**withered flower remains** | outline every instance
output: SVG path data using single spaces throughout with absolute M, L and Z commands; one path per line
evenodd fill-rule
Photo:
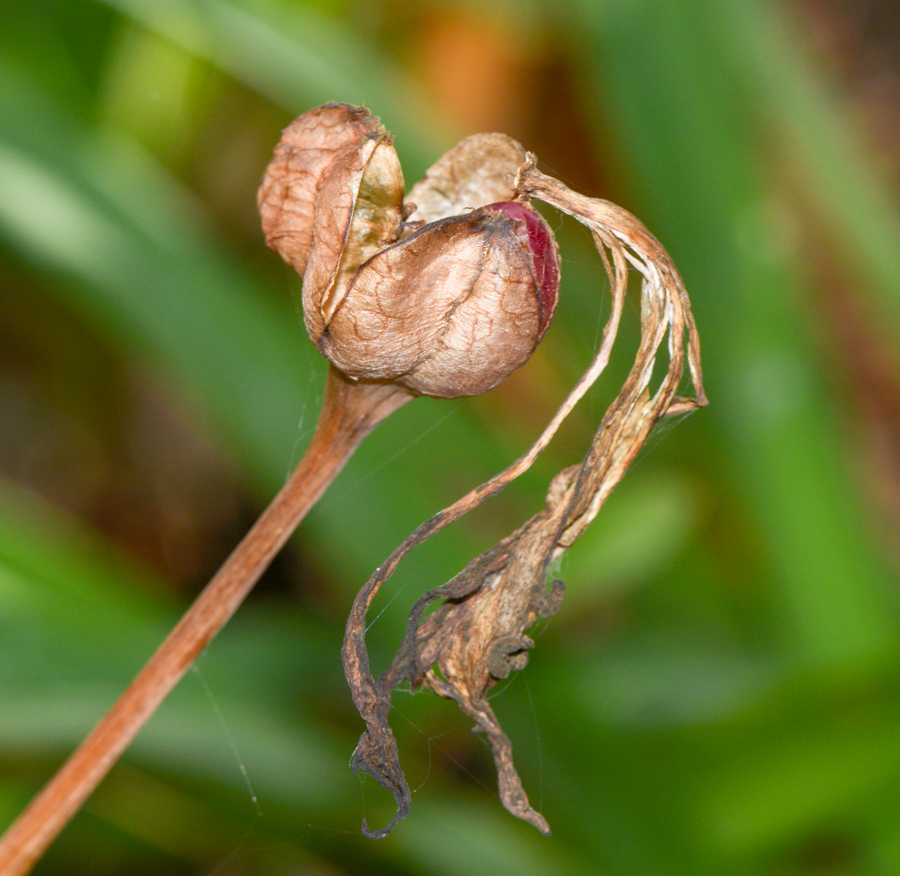
M 365 109 L 331 103 L 298 117 L 284 132 L 258 194 L 267 243 L 303 276 L 302 309 L 311 338 L 344 379 L 386 393 L 391 408 L 418 394 L 449 398 L 480 393 L 493 387 L 526 361 L 547 329 L 558 301 L 559 263 L 556 242 L 545 220 L 529 205 L 534 197 L 573 217 L 590 229 L 610 282 L 613 307 L 594 360 L 531 449 L 513 465 L 422 525 L 387 559 L 358 594 L 349 617 L 343 651 L 344 668 L 355 703 L 366 724 L 351 765 L 377 779 L 397 800 L 397 815 L 385 829 L 363 831 L 373 838 L 385 836 L 409 810 L 410 795 L 388 719 L 392 689 L 404 682 L 456 700 L 490 741 L 499 775 L 500 796 L 507 809 L 549 834 L 548 822 L 530 804 L 513 765 L 511 745 L 489 705 L 487 693 L 501 679 L 524 667 L 533 643 L 525 633 L 537 618 L 553 615 L 564 596 L 561 581 L 547 587 L 547 571 L 592 521 L 660 418 L 705 405 L 697 335 L 683 283 L 664 248 L 634 216 L 608 202 L 579 195 L 536 169 L 536 158 L 504 134 L 480 134 L 465 139 L 436 162 L 405 199 L 401 169 L 389 135 Z M 605 368 L 616 336 L 631 268 L 641 276 L 641 343 L 628 379 L 603 419 L 583 463 L 560 472 L 552 481 L 544 508 L 511 535 L 473 561 L 452 580 L 424 595 L 411 610 L 406 637 L 390 667 L 376 681 L 369 668 L 365 637 L 367 611 L 378 590 L 410 549 L 468 511 L 527 469 L 574 406 Z M 687 364 L 694 397 L 677 394 Z M 667 355 L 669 364 L 653 388 L 654 363 Z M 443 605 L 426 617 L 426 608 L 438 599 Z
M 516 197 L 512 182 L 526 155 L 517 143 L 495 134 L 489 143 L 503 143 L 506 149 L 485 151 L 481 137 L 469 138 L 435 165 L 404 201 L 404 179 L 390 137 L 376 119 L 363 109 L 333 103 L 302 115 L 285 130 L 258 194 L 267 243 L 303 276 L 302 303 L 307 330 L 321 352 L 350 379 L 396 382 L 415 393 L 446 398 L 479 394 L 491 389 L 527 360 L 547 328 L 556 305 L 559 282 L 558 250 L 550 228 L 534 209 Z
M 481 134 L 467 138 L 439 159 L 404 199 L 402 172 L 389 135 L 364 108 L 330 103 L 299 117 L 285 130 L 259 191 L 259 205 L 267 242 L 303 276 L 303 315 L 312 340 L 330 361 L 317 427 L 302 459 L 267 508 L 117 701 L 0 840 L 0 873 L 24 876 L 181 677 L 239 606 L 278 551 L 363 440 L 383 419 L 419 394 L 448 398 L 484 393 L 525 362 L 549 326 L 559 295 L 559 257 L 553 234 L 529 201 L 537 198 L 585 225 L 592 234 L 610 283 L 612 308 L 595 358 L 531 448 L 512 465 L 424 523 L 385 561 L 358 593 L 348 618 L 342 657 L 353 700 L 367 727 L 351 759 L 353 768 L 371 775 L 395 796 L 398 811 L 388 827 L 365 834 L 383 838 L 408 811 L 411 797 L 388 720 L 392 690 L 402 683 L 454 699 L 490 742 L 498 772 L 500 797 L 508 810 L 549 834 L 549 824 L 530 804 L 513 764 L 512 748 L 487 699 L 494 684 L 525 666 L 533 642 L 525 633 L 536 619 L 553 615 L 565 592 L 561 581 L 547 586 L 547 570 L 589 525 L 662 416 L 689 412 L 704 404 L 698 338 L 682 279 L 664 248 L 635 217 L 609 202 L 579 195 L 537 169 L 536 158 L 504 134 Z M 633 368 L 602 420 L 583 462 L 555 475 L 541 512 L 414 604 L 403 641 L 392 664 L 376 681 L 369 669 L 365 618 L 373 599 L 408 551 L 495 493 L 529 467 L 577 402 L 605 369 L 617 333 L 631 268 L 641 277 L 641 337 Z M 679 395 L 686 365 L 693 394 Z

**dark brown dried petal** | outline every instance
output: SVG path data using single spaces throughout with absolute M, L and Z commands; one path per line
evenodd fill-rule
M 447 398 L 479 394 L 495 386 L 528 360 L 545 326 L 543 301 L 524 220 L 499 210 L 480 210 L 428 224 L 401 242 L 387 248 L 365 263 L 350 283 L 320 341 L 320 350 L 343 372 L 358 379 L 393 380 L 421 394 Z

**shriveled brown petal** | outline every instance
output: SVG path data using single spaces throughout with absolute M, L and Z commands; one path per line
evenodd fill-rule
M 360 379 L 395 380 L 418 393 L 447 398 L 479 394 L 496 385 L 527 360 L 538 340 L 541 322 L 541 300 L 531 258 L 522 245 L 512 221 L 502 212 L 479 210 L 464 216 L 457 216 L 429 224 L 402 241 L 378 253 L 360 269 L 337 308 L 319 343 L 320 349 L 343 373 Z
M 417 207 L 408 221 L 426 223 L 462 213 L 489 203 L 514 200 L 516 194 L 515 187 L 517 172 L 527 161 L 527 153 L 518 142 L 504 134 L 492 133 L 473 135 L 463 140 L 440 158 L 412 188 L 406 200 Z

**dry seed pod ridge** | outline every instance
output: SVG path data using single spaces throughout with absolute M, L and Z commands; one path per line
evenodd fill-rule
M 268 243 L 303 275 L 303 310 L 308 331 L 321 352 L 350 379 L 395 382 L 415 393 L 446 398 L 479 394 L 494 387 L 528 359 L 547 328 L 555 308 L 559 282 L 558 250 L 550 228 L 528 204 L 513 201 L 515 175 L 527 159 L 523 147 L 503 134 L 470 136 L 436 162 L 410 194 L 422 203 L 403 202 L 403 177 L 389 137 L 376 119 L 360 108 L 331 103 L 303 115 L 286 128 L 261 186 L 259 200 Z M 336 135 L 333 149 L 324 145 L 329 131 Z

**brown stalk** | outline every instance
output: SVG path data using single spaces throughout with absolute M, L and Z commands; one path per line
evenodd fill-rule
M 50 844 L 93 791 L 166 696 L 172 690 L 198 656 L 239 607 L 268 565 L 365 437 L 386 417 L 415 396 L 406 389 L 390 384 L 352 382 L 330 366 L 318 425 L 309 447 L 292 475 L 149 661 L 75 752 L 0 839 L 0 875 L 21 876 L 29 872 Z

